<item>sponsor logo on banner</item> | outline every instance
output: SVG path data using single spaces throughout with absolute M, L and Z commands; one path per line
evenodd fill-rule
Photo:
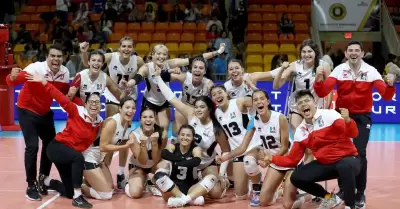
M 396 84 L 396 93 L 391 101 L 385 101 L 379 94 L 375 89 L 372 95 L 373 100 L 372 117 L 372 121 L 375 123 L 400 123 L 400 117 L 396 117 L 396 111 L 400 108 L 396 96 L 398 91 L 399 93 L 400 84 Z M 272 90 L 272 82 L 258 82 L 256 87 L 266 90 L 269 94 L 271 100 L 272 106 L 276 111 L 283 112 L 285 107 L 287 96 L 287 83 L 281 89 L 277 90 Z M 53 103 L 51 109 L 54 111 L 54 120 L 64 120 L 67 118 L 67 114 L 60 106 L 55 100 Z M 138 86 L 138 91 L 140 92 L 138 96 L 136 113 L 133 120 L 138 120 L 145 86 L 144 82 L 141 82 Z M 181 88 L 181 84 L 177 82 L 171 82 L 170 87 L 175 94 L 178 98 L 182 92 Z M 101 113 L 102 117 L 105 117 L 105 100 L 104 96 L 101 97 L 102 103 Z M 16 105 L 21 86 L 16 86 L 14 99 Z M 335 108 L 335 101 L 337 97 L 335 90 L 334 93 L 333 100 L 331 108 Z M 16 120 L 18 120 L 16 109 L 14 115 Z M 215 82 L 215 84 L 221 84 L 221 82 Z M 173 121 L 173 113 L 171 119 Z

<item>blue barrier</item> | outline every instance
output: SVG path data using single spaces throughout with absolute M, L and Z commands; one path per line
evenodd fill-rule
M 374 123 L 400 123 L 400 117 L 396 117 L 396 110 L 399 109 L 399 104 L 396 100 L 396 96 L 398 93 L 400 86 L 400 84 L 396 84 L 396 94 L 391 101 L 387 101 L 383 100 L 381 96 L 375 90 L 372 96 L 374 101 L 372 112 L 372 119 Z M 285 106 L 287 91 L 287 83 L 279 90 L 272 90 L 272 82 L 258 82 L 257 85 L 258 87 L 266 90 L 270 95 L 272 106 L 278 111 L 282 112 Z M 67 116 L 66 112 L 64 112 L 57 102 L 53 101 L 52 109 L 54 112 L 54 120 L 65 120 Z M 145 87 L 144 81 L 137 87 L 140 92 L 137 102 L 137 109 L 134 118 L 137 121 L 139 117 L 140 110 L 143 94 Z M 171 82 L 170 86 L 173 92 L 178 96 L 181 94 L 181 84 L 177 82 Z M 102 106 L 101 115 L 105 118 L 105 106 L 104 102 L 106 98 L 102 97 Z M 16 104 L 18 96 L 21 86 L 15 86 L 15 104 Z M 15 120 L 18 120 L 18 116 L 16 111 L 14 110 Z M 171 120 L 173 120 L 173 110 Z M 222 82 L 216 82 L 217 84 Z

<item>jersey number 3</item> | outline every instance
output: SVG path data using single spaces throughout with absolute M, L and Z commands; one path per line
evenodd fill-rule
M 265 148 L 268 149 L 275 149 L 280 147 L 277 144 L 276 139 L 272 136 L 260 136 L 261 139 Z
M 241 134 L 241 129 L 240 129 L 238 124 L 236 123 L 238 122 L 231 122 L 231 123 L 223 125 L 223 127 L 228 134 L 230 138 L 231 137 L 236 136 Z
M 178 166 L 179 173 L 177 174 L 177 178 L 180 180 L 185 180 L 187 176 L 187 172 L 188 168 L 186 167 Z

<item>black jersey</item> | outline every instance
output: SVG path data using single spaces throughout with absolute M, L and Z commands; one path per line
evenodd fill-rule
M 186 194 L 190 187 L 197 183 L 197 168 L 189 168 L 181 166 L 172 165 L 172 168 L 170 178 L 178 187 L 184 194 Z M 180 149 L 180 145 L 179 144 L 175 144 L 175 149 L 173 153 L 174 154 L 188 160 L 189 159 L 193 158 L 193 154 L 192 152 L 195 147 L 194 143 L 190 148 L 188 152 L 183 154 Z

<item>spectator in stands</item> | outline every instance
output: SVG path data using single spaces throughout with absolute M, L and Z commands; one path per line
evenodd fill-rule
M 52 32 L 52 36 L 53 40 L 57 40 L 61 39 L 63 34 L 63 30 L 60 25 L 61 24 L 56 24 L 54 27 L 53 31 Z
M 84 23 L 87 19 L 86 19 L 88 15 L 89 10 L 89 6 L 87 2 L 87 0 L 82 0 L 82 1 L 79 5 L 79 7 L 76 13 L 75 14 L 75 18 L 72 22 L 72 24 L 80 24 Z
M 209 31 L 211 30 L 212 25 L 216 25 L 217 29 L 217 32 L 219 32 L 223 30 L 224 28 L 222 22 L 219 20 L 218 19 L 216 15 L 213 15 L 211 20 L 207 23 L 206 30 Z
M 108 19 L 108 15 L 105 13 L 103 13 L 103 14 L 100 21 L 100 27 L 101 29 L 104 33 L 106 38 L 112 34 L 113 21 L 110 19 Z
M 155 12 L 152 5 L 150 4 L 148 4 L 146 8 L 145 15 L 144 13 L 145 21 L 148 22 L 154 22 L 155 20 Z
M 157 21 L 160 22 L 168 22 L 168 14 L 164 9 L 162 4 L 160 4 L 158 5 L 157 16 Z
M 94 24 L 96 25 L 91 26 L 91 28 L 90 29 L 93 34 L 92 40 L 91 38 L 89 41 L 91 43 L 102 43 L 106 41 L 106 38 L 104 32 L 103 33 L 100 29 L 100 27 L 99 23 Z
M 112 23 L 116 21 L 118 17 L 118 15 L 117 8 L 113 4 L 112 0 L 108 0 L 106 4 L 104 13 L 103 13 L 102 17 L 103 19 L 103 16 L 106 21 L 111 19 Z
M 330 46 L 328 46 L 325 51 L 325 54 L 321 59 L 326 62 L 330 65 L 331 69 L 334 69 L 334 64 L 332 60 L 331 55 L 330 57 L 332 47 Z
M 272 60 L 271 63 L 271 69 L 269 70 L 273 70 L 277 68 L 282 67 L 280 66 L 284 63 L 282 62 L 287 62 L 288 60 L 288 56 L 287 54 L 284 54 L 280 55 L 275 55 Z M 267 70 L 266 68 L 265 70 Z
M 222 53 L 217 57 L 214 59 L 213 63 L 215 70 L 216 73 L 218 74 L 222 74 L 226 73 L 227 67 L 227 61 L 226 57 L 227 53 L 223 52 L 225 53 Z
M 172 13 L 171 11 L 170 22 L 180 22 L 184 20 L 185 16 L 184 12 L 181 10 L 178 4 L 177 3 L 174 7 Z
M 67 38 L 71 40 L 75 40 L 77 35 L 77 34 L 73 26 L 71 25 L 69 26 L 68 27 L 65 34 Z
M 17 37 L 15 41 L 16 43 L 21 44 L 29 43 L 33 40 L 31 40 L 31 36 L 30 32 L 26 30 L 26 26 L 25 24 L 21 24 L 19 28 L 19 31 L 17 33 Z
M 295 28 L 294 24 L 293 23 L 288 17 L 287 13 L 283 13 L 281 17 L 280 24 L 279 22 L 278 34 L 283 34 L 285 35 L 290 34 L 294 34 Z
M 88 33 L 84 31 L 84 27 L 80 26 L 78 29 L 77 36 L 77 38 L 80 43 L 83 42 L 87 42 L 89 37 L 88 36 L 89 34 Z
M 123 12 L 128 11 L 130 12 L 133 8 L 132 0 L 122 0 L 121 5 L 119 7 L 119 12 Z
M 247 20 L 247 16 L 245 17 L 241 15 L 238 11 L 235 11 L 231 16 L 229 21 L 228 28 L 232 35 L 232 48 L 236 48 L 237 52 L 237 56 L 236 59 L 243 60 L 240 58 L 244 51 L 245 27 L 246 28 L 247 23 L 244 23 L 242 19 Z
M 216 39 L 214 44 L 214 48 L 219 48 L 219 47 L 221 43 L 225 43 L 225 49 L 226 57 L 229 58 L 230 56 L 231 45 L 230 40 L 228 36 L 228 33 L 226 31 L 222 31 L 221 34 L 221 36 Z
M 193 6 L 190 0 L 186 2 L 185 15 L 186 15 L 185 20 L 187 22 L 196 22 L 197 19 L 200 19 L 201 12 L 197 9 L 199 8 Z
M 217 24 L 216 26 L 215 24 L 211 26 L 206 35 L 206 38 L 209 40 L 213 40 L 220 37 L 220 35 L 217 28 Z
M 32 57 L 30 53 L 30 45 L 25 43 L 24 50 L 19 56 L 16 56 L 16 64 L 17 64 L 19 68 L 23 69 L 27 66 L 32 63 L 32 61 L 31 57 Z
M 42 42 L 39 47 L 38 52 L 36 56 L 36 61 L 41 62 L 45 61 L 47 56 L 48 51 L 47 48 L 46 44 L 43 42 Z
M 60 20 L 60 24 L 63 26 L 67 25 L 68 21 L 68 15 L 69 7 L 71 6 L 70 1 L 71 0 L 56 0 L 56 14 L 57 16 Z

